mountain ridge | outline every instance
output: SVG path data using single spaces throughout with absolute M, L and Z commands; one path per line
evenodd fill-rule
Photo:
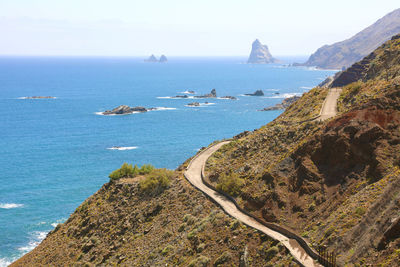
M 400 33 L 400 9 L 396 9 L 383 17 L 368 27 L 364 29 L 355 35 L 345 40 L 329 45 L 324 45 L 311 55 L 305 63 L 298 65 L 310 66 L 314 66 L 325 69 L 340 69 L 348 67 L 370 53 L 380 45 L 388 40 L 394 35 Z

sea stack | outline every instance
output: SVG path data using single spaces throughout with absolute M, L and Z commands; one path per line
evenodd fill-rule
M 154 55 L 153 53 L 147 60 L 144 61 L 149 62 L 158 62 L 158 60 Z
M 270 53 L 268 48 L 267 45 L 263 45 L 257 38 L 252 44 L 252 49 L 249 58 L 247 62 L 249 64 L 265 64 L 272 63 L 276 62 L 276 59 L 272 57 L 271 53 Z
M 160 63 L 163 63 L 168 61 L 167 57 L 165 55 L 161 55 L 160 59 L 159 60 Z

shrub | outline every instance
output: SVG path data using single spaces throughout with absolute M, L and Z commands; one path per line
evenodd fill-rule
M 137 165 L 133 166 L 131 165 L 133 164 L 123 163 L 123 164 L 120 169 L 118 169 L 112 172 L 109 176 L 110 180 L 117 180 L 123 178 L 133 178 L 139 175 L 145 175 L 150 173 L 156 168 L 150 164 L 144 164 L 140 169 Z
M 144 179 L 140 180 L 139 184 L 141 192 L 144 193 L 151 195 L 155 195 L 161 193 L 164 189 L 168 187 L 170 183 L 170 179 L 172 178 L 173 173 L 174 172 L 166 169 L 153 169 Z
M 123 164 L 120 169 L 118 169 L 112 172 L 109 176 L 110 180 L 117 180 L 121 178 L 129 178 L 134 177 L 139 174 L 139 169 L 136 164 L 133 168 L 132 164 L 124 163 Z
M 211 260 L 207 257 L 201 255 L 197 258 L 191 261 L 188 266 L 191 267 L 204 267 L 208 266 L 208 265 L 210 261 Z
M 162 255 L 166 255 L 175 248 L 171 245 L 167 245 L 161 252 Z
M 279 253 L 279 249 L 275 246 L 274 246 L 270 248 L 265 252 L 267 260 L 271 260 L 274 257 Z
M 154 166 L 153 166 L 150 164 L 144 164 L 139 170 L 139 174 L 141 175 L 145 175 L 150 173 L 155 169 Z
M 240 178 L 237 174 L 233 173 L 232 173 L 228 175 L 224 174 L 219 177 L 219 180 L 217 186 L 216 185 L 217 190 L 220 190 L 228 194 L 233 196 L 237 196 L 241 191 L 241 187 L 243 186 L 243 179 Z
M 228 251 L 225 251 L 222 255 L 215 260 L 214 265 L 215 266 L 217 266 L 227 262 L 231 260 L 232 256 Z
M 364 207 L 357 207 L 355 211 L 356 214 L 361 217 L 362 216 L 365 214 L 366 210 Z

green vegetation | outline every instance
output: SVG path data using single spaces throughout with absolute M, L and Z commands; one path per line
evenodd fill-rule
M 133 166 L 131 165 L 133 164 L 124 163 L 123 164 L 120 169 L 118 169 L 112 172 L 109 176 L 110 180 L 113 181 L 123 178 L 133 178 L 139 175 L 145 175 L 150 173 L 154 170 L 154 166 L 150 164 L 144 164 L 140 169 L 137 165 Z
M 202 255 L 190 262 L 188 266 L 191 267 L 205 267 L 209 264 L 210 260 L 209 258 Z
M 148 173 L 144 179 L 140 180 L 139 184 L 141 192 L 150 195 L 156 195 L 160 193 L 166 188 L 169 186 L 172 177 L 174 173 L 173 171 L 165 169 L 154 169 L 149 174 Z
M 112 172 L 109 176 L 110 180 L 112 181 L 117 180 L 121 178 L 125 178 L 134 177 L 138 174 L 138 170 L 137 166 L 133 167 L 132 164 L 124 163 L 123 164 L 120 169 L 118 169 Z
M 214 265 L 214 266 L 218 266 L 231 260 L 232 256 L 228 251 L 225 251 L 222 255 L 215 260 Z
M 216 186 L 217 189 L 222 191 L 232 196 L 238 196 L 241 191 L 241 187 L 242 187 L 244 183 L 243 179 L 240 178 L 238 174 L 234 173 L 230 173 L 229 175 L 223 174 L 219 177 L 219 181 L 217 185 Z

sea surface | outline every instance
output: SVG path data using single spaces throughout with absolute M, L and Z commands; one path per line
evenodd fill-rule
M 33 249 L 58 223 L 62 223 L 87 198 L 107 182 L 109 173 L 125 162 L 136 164 L 150 163 L 160 168 L 176 168 L 200 149 L 215 140 L 231 137 L 245 130 L 254 130 L 276 118 L 282 111 L 259 112 L 263 108 L 281 102 L 284 97 L 302 94 L 335 72 L 303 68 L 289 67 L 283 64 L 259 65 L 242 64 L 247 59 L 238 57 L 226 58 L 171 58 L 168 63 L 144 63 L 142 58 L 74 58 L 28 57 L 0 57 L 0 266 L 4 266 Z M 98 113 L 122 104 L 133 106 L 158 107 L 157 111 L 119 116 L 103 116 Z M 182 95 L 184 91 L 193 90 L 199 95 L 209 93 L 215 87 L 218 96 L 233 95 L 239 100 L 213 99 L 174 99 L 175 95 Z M 262 88 L 265 97 L 242 96 Z M 23 99 L 30 96 L 54 96 L 56 99 Z M 306 58 L 284 58 L 285 63 L 304 61 Z M 188 108 L 187 104 L 195 101 L 210 104 Z

